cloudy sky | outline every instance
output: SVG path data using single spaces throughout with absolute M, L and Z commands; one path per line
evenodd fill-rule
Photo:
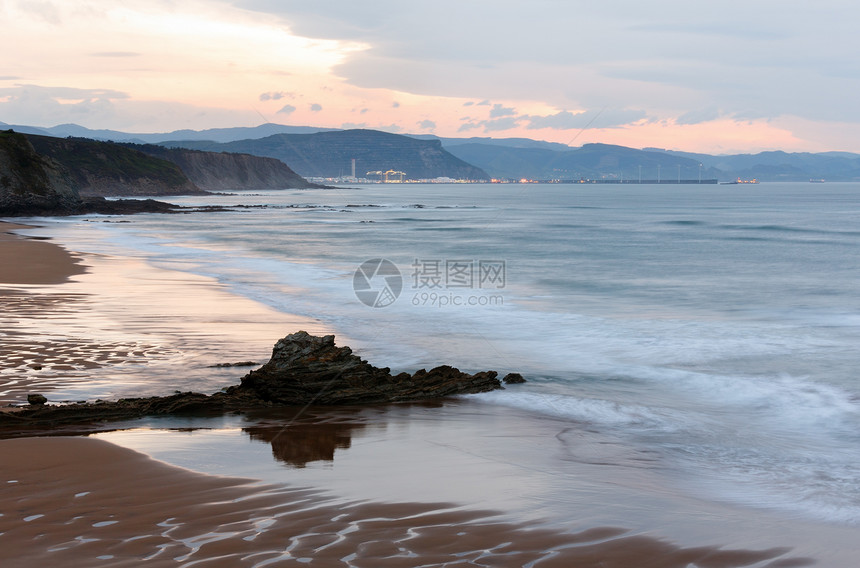
M 432 133 L 442 136 L 526 137 L 576 145 L 593 142 L 721 153 L 782 149 L 789 151 L 860 150 L 860 34 L 856 31 L 860 5 L 849 1 L 691 0 L 433 0 L 0 0 L 4 47 L 0 53 L 0 123 L 48 126 L 73 122 L 87 127 L 146 132 L 256 125 L 264 122 L 344 128 L 363 127 L 402 133 Z

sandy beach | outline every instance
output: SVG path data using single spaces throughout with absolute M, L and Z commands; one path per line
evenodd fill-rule
M 58 284 L 68 281 L 69 277 L 85 272 L 78 259 L 63 248 L 43 240 L 21 238 L 10 232 L 19 229 L 23 229 L 28 227 L 10 223 L 0 222 L 0 273 L 0 284 L 27 284 L 31 285 L 48 284 Z
M 50 430 L 0 441 L 0 564 L 5 567 L 57 566 L 428 566 L 643 567 L 838 566 L 848 555 L 853 528 L 823 527 L 676 497 L 669 488 L 653 490 L 658 481 L 643 456 L 629 456 L 612 444 L 582 443 L 575 425 L 502 409 L 464 398 L 447 403 L 338 409 L 283 410 L 238 417 L 164 420 L 92 425 L 51 438 Z M 24 404 L 28 393 L 39 392 L 53 402 L 172 392 L 174 388 L 207 392 L 238 381 L 245 370 L 213 365 L 250 360 L 265 362 L 274 340 L 294 330 L 326 331 L 319 322 L 280 313 L 231 294 L 210 279 L 153 268 L 140 259 L 76 255 L 53 243 L 10 235 L 23 227 L 4 223 L 0 225 L 0 404 Z M 637 497 L 637 485 L 665 495 L 665 504 Z M 594 471 L 613 465 L 605 480 Z
M 25 438 L 0 442 L 5 461 L 0 498 L 4 512 L 0 520 L 0 542 L 5 566 L 61 565 L 66 566 L 192 565 L 207 566 L 282 566 L 304 564 L 323 566 L 536 566 L 549 567 L 594 566 L 619 567 L 646 566 L 683 567 L 692 564 L 717 568 L 748 565 L 782 556 L 784 550 L 738 551 L 698 548 L 685 549 L 642 535 L 628 535 L 625 529 L 603 527 L 572 534 L 502 522 L 486 511 L 464 511 L 455 504 L 381 503 L 367 502 L 337 503 L 313 490 L 261 485 L 249 480 L 202 475 L 163 464 L 138 453 L 105 442 L 84 438 Z M 772 566 L 800 566 L 804 563 L 781 563 Z
M 25 403 L 27 393 L 38 392 L 53 402 L 120 398 L 124 396 L 162 395 L 179 389 L 212 392 L 236 382 L 244 369 L 214 366 L 242 362 L 264 362 L 270 355 L 275 340 L 299 328 L 318 333 L 326 330 L 315 320 L 279 313 L 257 303 L 228 293 L 217 281 L 184 273 L 153 268 L 140 259 L 92 255 L 74 255 L 53 242 L 15 236 L 9 232 L 24 227 L 0 222 L 0 334 L 0 405 Z

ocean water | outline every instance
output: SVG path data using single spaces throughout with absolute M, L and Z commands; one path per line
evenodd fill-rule
M 98 216 L 54 221 L 52 230 L 75 251 L 141 256 L 157 266 L 213 277 L 233 291 L 283 311 L 315 318 L 372 363 L 405 372 L 447 363 L 468 371 L 522 372 L 528 384 L 471 397 L 474 401 L 568 421 L 626 448 L 647 453 L 669 486 L 709 499 L 840 525 L 860 524 L 860 184 L 769 184 L 750 186 L 452 185 L 376 185 L 324 190 L 272 191 L 175 199 L 183 205 L 246 205 L 230 212 L 129 216 L 129 223 L 102 223 Z

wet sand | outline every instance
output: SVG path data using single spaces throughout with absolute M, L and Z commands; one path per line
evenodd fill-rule
M 52 243 L 36 239 L 19 237 L 11 232 L 17 229 L 24 229 L 29 227 L 0 221 L 0 284 L 57 284 L 65 282 L 72 276 L 83 273 L 84 269 L 80 264 L 78 259 L 63 248 Z
M 672 568 L 693 565 L 721 568 L 744 566 L 784 556 L 785 550 L 742 551 L 705 547 L 685 549 L 648 536 L 628 534 L 623 528 L 599 527 L 573 533 L 531 528 L 495 519 L 491 511 L 464 510 L 455 504 L 386 503 L 370 502 L 337 503 L 313 490 L 261 485 L 244 479 L 205 476 L 161 463 L 142 454 L 101 441 L 84 438 L 27 438 L 0 441 L 4 464 L 0 481 L 0 548 L 4 567 L 61 566 L 288 566 L 292 565 L 380 567 L 440 566 L 635 567 L 650 566 Z M 772 566 L 803 566 L 799 558 Z
M 72 254 L 52 242 L 14 236 L 8 232 L 23 227 L 0 222 L 0 257 L 7 260 L 0 265 L 0 406 L 26 403 L 27 393 L 42 393 L 51 402 L 58 402 L 172 394 L 176 390 L 210 393 L 235 383 L 248 371 L 247 367 L 213 367 L 240 362 L 266 362 L 276 340 L 300 328 L 319 335 L 329 331 L 314 320 L 280 313 L 255 302 L 230 294 L 214 280 L 180 272 L 156 269 L 141 259 L 96 255 Z
M 756 526 L 756 515 L 730 531 L 731 516 L 745 513 L 687 502 L 681 516 L 671 508 L 680 506 L 669 488 L 656 488 L 610 444 L 576 443 L 578 428 L 467 401 L 450 404 L 304 412 L 214 419 L 178 419 L 165 431 L 146 423 L 102 425 L 123 430 L 94 437 L 27 437 L 0 441 L 0 565 L 4 567 L 59 566 L 386 566 L 687 567 L 725 568 L 747 566 L 778 568 L 814 565 L 809 551 L 823 553 L 846 542 L 841 528 L 834 539 L 798 540 L 808 525 L 796 524 L 784 536 L 778 521 L 750 539 L 739 536 L 745 526 Z M 246 369 L 211 367 L 220 363 L 267 359 L 275 339 L 301 328 L 318 333 L 327 331 L 317 322 L 280 313 L 228 293 L 213 280 L 154 268 L 141 259 L 72 254 L 46 241 L 22 254 L 21 239 L 6 236 L 0 243 L 0 252 L 15 260 L 0 267 L 0 402 L 21 404 L 30 392 L 41 392 L 53 401 L 171 393 L 175 389 L 213 392 L 220 385 L 235 384 Z M 264 459 L 284 468 L 273 480 L 259 473 Z M 241 453 L 249 442 L 271 448 L 263 457 Z M 639 510 L 624 503 L 642 487 Z M 139 433 L 144 454 L 131 450 Z M 32 261 L 43 268 L 18 270 Z M 245 466 L 241 475 L 230 471 L 234 465 Z M 146 454 L 186 466 L 169 465 Z

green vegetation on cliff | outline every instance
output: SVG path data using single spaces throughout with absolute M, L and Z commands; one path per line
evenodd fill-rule
M 57 189 L 51 175 L 52 171 L 56 176 L 56 166 L 42 156 L 38 154 L 25 136 L 10 130 L 0 132 L 0 191 L 20 195 L 31 193 L 42 196 L 47 196 Z
M 101 196 L 81 197 L 80 187 L 93 189 L 96 184 L 108 184 L 111 188 L 129 192 L 142 187 L 159 189 L 160 175 L 149 174 L 141 184 L 141 178 L 127 181 L 117 169 L 123 160 L 129 160 L 133 174 L 137 175 L 145 168 L 158 172 L 167 164 L 167 179 L 174 178 L 175 165 L 166 162 L 146 164 L 154 159 L 140 153 L 130 156 L 119 152 L 112 159 L 110 154 L 112 144 L 105 144 L 104 149 L 108 152 L 94 158 L 93 149 L 103 148 L 66 140 L 28 136 L 10 131 L 0 132 L 0 216 L 68 215 L 90 213 L 112 214 L 174 211 L 175 207 L 165 203 L 148 200 L 106 200 Z M 199 192 L 180 172 L 183 188 L 188 186 Z M 37 151 L 36 144 L 41 149 L 51 151 L 44 153 Z M 85 148 L 78 155 L 74 149 Z
M 243 154 L 217 153 L 149 146 L 124 145 L 79 138 L 63 138 L 17 133 L 10 130 L 0 133 L 0 216 L 73 214 L 91 212 L 115 213 L 170 210 L 171 206 L 150 200 L 118 201 L 105 201 L 104 196 L 170 196 L 205 193 L 201 186 L 208 190 L 239 189 L 278 189 L 319 187 L 304 180 L 279 160 Z
M 61 168 L 51 160 L 37 153 L 26 136 L 10 131 L 0 132 L 0 214 L 40 214 L 44 212 L 61 212 L 73 210 L 80 201 L 79 195 Z
M 34 135 L 27 135 L 35 151 L 59 164 L 67 173 L 72 183 L 81 195 L 179 195 L 203 192 L 192 183 L 176 164 L 117 144 L 78 138 L 58 138 Z

